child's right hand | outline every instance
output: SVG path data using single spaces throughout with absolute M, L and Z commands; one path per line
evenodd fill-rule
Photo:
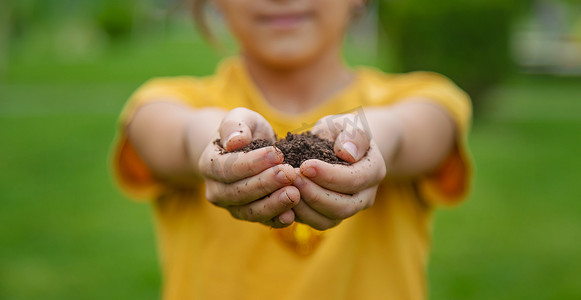
M 212 141 L 205 149 L 199 161 L 200 171 L 205 178 L 206 198 L 213 204 L 228 210 L 234 218 L 261 223 L 276 228 L 286 227 L 294 222 L 295 216 L 292 208 L 300 202 L 300 192 L 292 184 L 296 178 L 296 173 L 292 166 L 283 164 L 283 154 L 274 147 L 267 147 L 247 152 L 237 152 L 220 154 L 221 148 Z M 254 139 L 262 138 L 275 142 L 274 130 L 270 125 L 259 113 L 243 108 L 236 108 L 229 112 L 222 121 L 219 128 L 220 138 L 224 147 L 228 151 L 234 151 L 247 145 Z

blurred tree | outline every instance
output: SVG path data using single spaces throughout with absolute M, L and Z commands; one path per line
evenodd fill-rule
M 122 1 L 114 0 L 101 0 L 99 3 L 96 16 L 97 22 L 101 28 L 108 36 L 113 41 L 128 37 L 131 33 L 134 27 L 138 10 L 138 2 L 131 0 Z
M 15 39 L 19 38 L 27 30 L 31 27 L 33 22 L 38 22 L 43 19 L 38 13 L 40 10 L 35 0 L 24 0 L 20 1 L 12 0 L 0 0 L 0 78 L 2 78 L 7 67 L 11 50 L 11 46 Z
M 24 0 L 20 1 L 12 0 L 5 1 L 0 1 L 0 8 L 2 16 L 1 21 L 8 40 L 12 40 L 21 36 L 32 27 L 46 19 L 46 16 L 49 10 L 46 7 L 46 3 L 39 3 L 38 1 L 30 0 Z
M 482 95 L 492 86 L 501 80 L 511 68 L 509 41 L 511 23 L 517 11 L 519 0 L 477 0 L 473 1 L 451 0 L 434 1 L 430 0 L 379 0 L 378 9 L 380 32 L 384 32 L 386 36 L 380 37 L 380 53 L 390 53 L 390 68 L 398 72 L 425 70 L 439 72 L 449 77 L 470 94 L 476 106 L 478 106 Z

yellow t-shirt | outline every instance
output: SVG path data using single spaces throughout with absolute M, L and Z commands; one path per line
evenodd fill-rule
M 232 58 L 222 62 L 215 75 L 203 78 L 185 77 L 152 79 L 137 90 L 127 104 L 121 115 L 114 162 L 115 173 L 122 188 L 134 198 L 149 199 L 154 207 L 162 270 L 163 299 L 426 299 L 426 269 L 430 243 L 432 210 L 435 205 L 456 203 L 466 196 L 471 175 L 471 168 L 465 146 L 466 136 L 471 116 L 471 106 L 467 95 L 446 78 L 437 74 L 421 72 L 402 75 L 389 75 L 370 68 L 356 69 L 356 80 L 344 90 L 310 111 L 300 115 L 287 114 L 272 107 L 263 98 L 249 77 L 240 59 Z M 203 183 L 190 190 L 176 190 L 156 180 L 128 141 L 125 130 L 137 108 L 145 103 L 162 99 L 182 102 L 194 108 L 217 107 L 227 109 L 246 107 L 259 113 L 267 119 L 279 136 L 297 129 L 306 129 L 324 116 L 341 113 L 368 106 L 388 106 L 411 96 L 424 96 L 448 111 L 460 132 L 456 147 L 435 173 L 414 180 L 398 181 L 387 179 L 381 182 L 374 206 L 343 221 L 339 226 L 321 233 L 299 223 L 284 229 L 272 229 L 260 224 L 236 220 L 225 210 L 211 205 L 205 198 Z

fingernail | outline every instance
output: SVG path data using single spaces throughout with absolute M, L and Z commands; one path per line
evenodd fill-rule
M 304 182 L 300 176 L 297 176 L 293 184 L 297 187 L 299 188 L 303 186 Z
M 311 178 L 316 176 L 317 175 L 316 171 L 313 167 L 309 167 L 305 169 L 302 173 L 304 175 Z
M 279 170 L 275 176 L 278 182 L 287 184 L 293 181 L 288 176 L 283 170 L 280 170 L 280 172 Z
M 280 201 L 286 206 L 288 206 L 293 204 L 293 202 L 287 194 L 288 193 L 284 192 L 279 196 Z
M 354 143 L 350 142 L 345 142 L 343 145 L 343 149 L 347 151 L 354 159 L 357 159 L 357 147 Z
M 240 131 L 234 131 L 234 132 L 230 134 L 226 140 L 226 143 L 225 141 L 224 145 L 228 144 L 229 141 L 233 138 L 242 134 L 242 132 Z
M 274 151 L 270 151 L 267 155 L 266 158 L 268 162 L 273 164 L 277 164 L 282 162 L 282 153 L 276 150 L 272 150 Z
M 288 225 L 292 223 L 292 220 L 290 223 L 281 216 L 279 216 L 279 221 L 284 225 Z

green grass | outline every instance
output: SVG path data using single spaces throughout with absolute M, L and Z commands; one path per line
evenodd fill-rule
M 109 176 L 106 163 L 115 123 L 115 113 L 119 108 L 123 98 L 127 96 L 131 87 L 121 88 L 116 85 L 82 86 L 84 85 L 2 85 L 3 97 L 0 107 L 0 139 L 3 145 L 0 150 L 1 225 L 0 230 L 0 299 L 95 299 L 113 298 L 130 299 L 156 299 L 159 292 L 159 274 L 156 261 L 155 246 L 149 207 L 131 203 L 118 194 Z M 84 109 L 79 103 L 71 105 L 75 100 L 91 104 Z M 117 101 L 106 101 L 109 96 Z M 94 105 L 101 102 L 102 106 Z
M 477 166 L 473 195 L 466 203 L 455 209 L 442 211 L 436 216 L 434 244 L 429 274 L 431 293 L 434 299 L 580 299 L 581 291 L 578 287 L 578 271 L 581 267 L 579 256 L 581 249 L 581 201 L 581 188 L 578 184 L 581 167 L 581 138 L 581 118 L 577 115 L 581 108 L 581 80 L 549 78 L 524 77 L 502 85 L 490 99 L 489 109 L 475 122 L 470 142 Z
M 150 207 L 126 200 L 113 185 L 106 163 L 116 124 L 116 118 L 125 100 L 141 81 L 156 75 L 209 74 L 220 57 L 197 39 L 189 39 L 182 36 L 157 43 L 148 40 L 139 41 L 116 48 L 94 61 L 83 63 L 64 63 L 51 58 L 32 60 L 22 56 L 14 60 L 0 86 L 0 299 L 158 299 L 160 290 L 160 279 Z M 434 244 L 429 271 L 431 299 L 580 299 L 581 291 L 578 287 L 581 246 L 581 189 L 578 185 L 581 166 L 581 119 L 577 116 L 581 109 L 581 80 L 520 76 L 502 85 L 490 96 L 488 108 L 474 124 L 470 142 L 477 168 L 472 197 L 458 208 L 440 210 L 435 217 Z M 351 62 L 360 62 L 357 51 L 347 51 Z

